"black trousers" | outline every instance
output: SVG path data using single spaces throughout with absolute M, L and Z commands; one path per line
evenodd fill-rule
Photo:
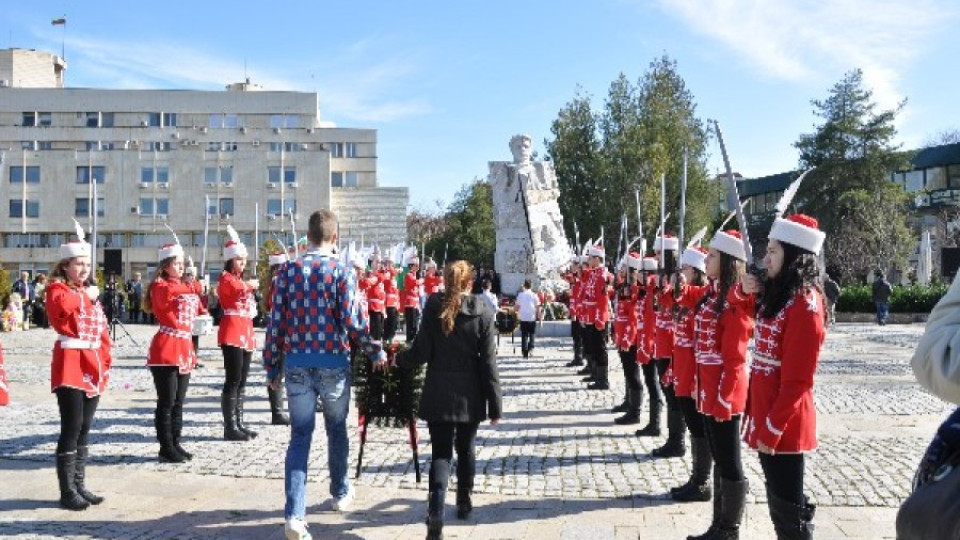
M 157 394 L 157 414 L 173 413 L 175 407 L 178 411 L 182 409 L 190 378 L 190 373 L 180 374 L 177 366 L 151 366 L 150 368 Z
M 705 416 L 700 413 L 697 409 L 696 400 L 690 397 L 676 397 L 677 402 L 680 409 L 683 413 L 686 424 L 690 432 L 692 438 L 702 438 L 706 437 L 705 428 Z
M 225 378 L 223 390 L 224 394 L 238 396 L 242 394 L 245 388 L 246 383 L 252 357 L 252 351 L 247 351 L 238 347 L 226 345 L 221 345 L 224 361 Z
M 652 364 L 656 364 L 656 375 L 657 381 L 660 385 L 666 400 L 668 410 L 678 410 L 679 407 L 673 386 L 661 383 L 663 375 L 666 373 L 670 366 L 671 360 L 670 358 L 656 358 L 658 359 L 653 359 Z
M 577 358 L 582 358 L 583 351 L 582 334 L 582 328 L 579 322 L 575 320 L 571 320 L 571 335 L 573 343 L 574 357 Z
M 384 331 L 384 314 L 376 311 L 369 311 L 370 321 L 370 329 L 371 335 L 375 340 L 379 340 L 383 339 Z
M 534 340 L 536 329 L 536 321 L 520 321 L 519 325 L 521 332 L 521 349 L 525 357 L 534 347 Z
M 398 327 L 398 309 L 395 307 L 387 307 L 387 312 L 384 327 L 383 339 L 389 341 L 395 337 Z
M 804 481 L 805 465 L 804 454 L 783 454 L 771 455 L 759 452 L 759 459 L 764 474 L 767 487 L 773 494 L 780 498 L 794 503 L 799 506 L 805 506 L 803 485 Z
M 406 340 L 408 343 L 414 340 L 418 331 L 420 320 L 420 310 L 413 307 L 407 307 L 404 311 L 406 336 Z
M 192 341 L 195 353 L 198 354 L 199 352 L 199 342 L 200 336 L 198 335 L 193 335 L 192 337 Z
M 652 360 L 646 364 L 641 364 L 640 367 L 645 385 L 649 394 L 651 402 L 655 400 L 659 401 L 661 395 L 660 386 L 658 381 L 656 365 L 654 360 Z
M 728 421 L 719 421 L 713 417 L 704 415 L 707 438 L 716 467 L 721 478 L 731 481 L 740 481 L 744 479 L 741 454 L 740 429 L 741 415 L 736 415 Z
M 455 448 L 457 455 L 457 478 L 460 489 L 472 489 L 474 483 L 475 469 L 475 441 L 479 423 L 428 422 L 428 429 L 430 434 L 432 447 L 431 465 L 429 476 L 429 487 L 430 491 L 446 489 L 450 472 L 450 463 Z
M 583 335 L 584 351 L 586 355 L 590 356 L 597 366 L 602 367 L 608 366 L 608 359 L 604 335 L 604 330 L 598 329 L 592 324 L 582 326 Z
M 624 374 L 626 385 L 630 390 L 638 391 L 642 391 L 640 368 L 636 360 L 636 345 L 627 351 L 620 350 L 619 354 Z
M 87 438 L 99 401 L 99 396 L 87 397 L 84 391 L 77 389 L 65 387 L 60 387 L 55 390 L 59 409 L 61 429 L 56 450 L 57 454 L 75 452 L 79 446 L 87 446 Z

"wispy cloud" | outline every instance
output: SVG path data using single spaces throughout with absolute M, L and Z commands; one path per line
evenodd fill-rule
M 757 69 L 773 77 L 791 81 L 820 82 L 825 75 L 861 67 L 866 87 L 873 90 L 875 99 L 882 107 L 892 107 L 903 98 L 899 86 L 901 74 L 914 58 L 930 45 L 930 35 L 956 20 L 957 9 L 952 0 L 790 0 L 659 0 L 661 7 L 688 25 L 696 32 L 717 40 L 729 47 Z
M 73 37 L 66 40 L 72 71 L 84 73 L 79 84 L 99 87 L 136 89 L 161 88 L 220 89 L 229 83 L 241 80 L 246 72 L 255 83 L 271 90 L 316 91 L 319 95 L 321 110 L 335 111 L 337 120 L 345 122 L 390 122 L 398 119 L 426 114 L 433 109 L 425 98 L 396 99 L 390 90 L 415 76 L 418 70 L 417 65 L 408 59 L 375 55 L 376 40 L 367 39 L 356 42 L 346 48 L 336 68 L 318 67 L 314 73 L 305 73 L 302 59 L 296 60 L 286 72 L 280 62 L 265 68 L 256 61 L 245 67 L 243 60 L 215 56 L 201 50 L 202 44 L 193 47 L 163 42 L 127 42 L 85 37 Z M 363 62 L 365 58 L 378 58 L 371 62 Z

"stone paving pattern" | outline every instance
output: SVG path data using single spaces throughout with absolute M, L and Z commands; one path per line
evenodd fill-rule
M 52 457 L 59 426 L 55 399 L 49 392 L 49 348 L 55 335 L 47 329 L 1 335 L 14 402 L 0 411 L 0 486 L 15 485 L 13 492 L 0 487 L 0 537 L 23 539 L 70 538 L 160 539 L 164 538 L 281 538 L 283 458 L 289 432 L 270 425 L 263 374 L 255 362 L 248 384 L 248 421 L 261 435 L 254 443 L 223 442 L 219 398 L 223 374 L 214 336 L 203 337 L 201 360 L 205 367 L 194 372 L 185 410 L 185 446 L 196 455 L 192 463 L 158 464 L 152 418 L 155 395 L 144 352 L 155 327 L 127 326 L 139 345 L 126 336 L 117 340 L 111 390 L 102 398 L 91 436 L 93 471 L 90 483 L 115 498 L 123 511 L 115 516 L 96 508 L 77 514 L 57 509 Z M 623 395 L 623 380 L 615 353 L 611 351 L 613 391 L 588 391 L 564 364 L 571 356 L 569 338 L 542 338 L 533 358 L 521 359 L 518 344 L 504 338 L 500 346 L 500 372 L 504 390 L 504 419 L 499 427 L 482 426 L 478 437 L 476 487 L 479 509 L 472 524 L 449 523 L 447 535 L 452 538 L 634 538 L 648 530 L 663 533 L 647 538 L 684 538 L 707 527 L 709 504 L 676 505 L 663 494 L 689 476 L 689 459 L 651 460 L 647 454 L 664 440 L 633 437 L 636 426 L 615 426 L 608 411 Z M 907 494 L 915 465 L 940 420 L 952 407 L 923 391 L 914 381 L 908 360 L 924 327 L 841 324 L 828 336 L 817 380 L 816 401 L 820 417 L 820 449 L 807 461 L 807 489 L 820 506 L 818 537 L 891 537 L 896 508 Z M 342 516 L 328 511 L 325 439 L 320 422 L 313 445 L 309 501 L 321 504 L 313 529 L 316 538 L 421 538 L 430 445 L 425 424 L 420 424 L 420 460 L 425 482 L 417 485 L 404 430 L 372 427 L 367 442 L 356 510 Z M 744 448 L 745 467 L 752 482 L 747 538 L 772 538 L 756 453 Z M 351 413 L 351 477 L 357 460 L 356 415 Z M 110 475 L 109 486 L 95 481 L 102 474 Z

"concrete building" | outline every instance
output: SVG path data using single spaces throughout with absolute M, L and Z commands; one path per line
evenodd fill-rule
M 377 131 L 372 129 L 338 128 L 320 120 L 316 93 L 267 91 L 249 82 L 228 85 L 225 91 L 88 89 L 63 87 L 64 60 L 46 52 L 10 49 L 0 51 L 0 182 L 2 253 L 0 260 L 8 271 L 48 271 L 56 263 L 58 246 L 73 232 L 75 217 L 88 232 L 97 220 L 98 263 L 107 270 L 120 271 L 125 278 L 135 271 L 150 272 L 156 264 L 156 248 L 172 239 L 164 224 L 174 228 L 181 242 L 199 265 L 205 225 L 209 226 L 207 270 L 215 280 L 223 264 L 222 247 L 228 222 L 239 232 L 249 249 L 254 243 L 254 230 L 259 230 L 257 245 L 276 234 L 289 242 L 292 210 L 298 236 L 304 236 L 310 212 L 326 207 L 340 214 L 342 240 L 377 241 L 383 245 L 406 241 L 407 187 L 379 187 L 377 173 Z

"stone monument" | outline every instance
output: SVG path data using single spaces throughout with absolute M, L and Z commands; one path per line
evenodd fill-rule
M 495 270 L 500 276 L 502 294 L 516 295 L 525 279 L 530 279 L 536 288 L 543 282 L 560 280 L 560 271 L 569 261 L 571 253 L 563 228 L 563 220 L 558 203 L 559 191 L 552 163 L 531 160 L 532 139 L 526 135 L 517 135 L 511 138 L 509 146 L 513 156 L 513 162 L 498 161 L 489 163 L 496 234 Z

